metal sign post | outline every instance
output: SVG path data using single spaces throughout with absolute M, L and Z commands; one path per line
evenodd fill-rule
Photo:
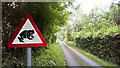
M 27 48 L 27 68 L 31 68 L 31 48 Z
M 39 30 L 39 29 L 35 23 L 31 15 L 27 14 L 26 15 L 21 23 L 14 34 L 10 40 L 7 45 L 9 46 L 7 47 L 14 48 L 22 48 L 27 47 L 27 68 L 31 68 L 31 47 L 43 47 L 47 45 L 47 43 Z

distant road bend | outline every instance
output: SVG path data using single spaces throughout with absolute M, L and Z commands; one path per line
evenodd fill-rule
M 95 68 L 104 68 L 89 58 L 80 53 L 66 44 L 65 42 L 61 41 L 60 42 L 63 52 L 65 58 L 68 68 L 72 66 L 77 66 L 74 68 L 78 67 L 79 68 L 84 68 L 88 67 L 86 68 L 92 68 L 90 67 Z M 85 67 L 85 66 L 86 66 L 87 67 Z

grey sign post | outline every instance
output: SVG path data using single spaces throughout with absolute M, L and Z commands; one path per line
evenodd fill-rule
M 31 48 L 27 48 L 27 68 L 31 68 Z
M 26 47 L 27 47 L 27 68 L 31 68 L 32 64 L 31 66 L 31 47 L 42 47 L 47 45 L 47 43 L 39 30 L 39 29 L 33 20 L 32 16 L 28 14 L 27 13 L 20 25 L 17 29 L 16 31 L 18 32 L 14 33 L 14 34 L 10 40 L 7 45 L 8 45 L 8 47 L 12 48 L 23 47 L 21 48 Z M 27 40 L 24 40 L 25 39 Z

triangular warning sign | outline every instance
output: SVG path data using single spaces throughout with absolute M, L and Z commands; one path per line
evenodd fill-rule
M 21 23 L 20 25 L 12 37 L 8 43 L 8 47 L 13 47 L 11 48 L 18 47 L 41 47 L 46 46 L 46 42 L 44 38 L 38 28 L 33 19 L 30 15 L 26 15 L 24 19 Z

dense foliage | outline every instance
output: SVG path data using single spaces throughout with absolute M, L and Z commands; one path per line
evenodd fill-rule
M 60 27 L 67 23 L 67 20 L 69 16 L 70 12 L 69 13 L 66 9 L 70 4 L 71 6 L 71 3 L 59 2 L 37 2 L 39 3 L 35 2 L 36 3 L 30 2 L 26 2 L 18 3 L 20 2 L 15 3 L 11 3 L 7 2 L 2 4 L 2 14 L 3 19 L 2 24 L 3 22 L 2 26 L 3 32 L 2 31 L 3 39 L 2 38 L 3 42 L 2 48 L 3 46 L 3 52 L 2 57 L 3 55 L 3 62 L 2 60 L 3 66 L 10 66 L 23 65 L 27 65 L 25 64 L 24 64 L 26 57 L 26 49 L 24 48 L 18 48 L 12 49 L 7 47 L 7 44 L 13 34 L 23 19 L 26 13 L 28 13 L 32 16 L 38 27 L 42 33 L 44 37 L 48 44 L 56 41 L 56 37 L 55 33 L 59 30 L 59 26 Z M 39 48 L 32 48 L 33 52 L 39 51 Z M 46 48 L 48 48 L 47 46 Z
M 79 38 L 77 38 L 81 41 L 77 42 L 78 47 L 79 47 L 90 53 L 91 53 L 97 56 L 102 59 L 106 59 L 108 61 L 119 64 L 120 62 L 119 57 L 120 53 L 119 49 L 120 49 L 119 45 L 120 41 L 119 42 L 120 38 L 120 33 L 119 35 L 109 36 L 109 35 L 104 37 L 104 38 L 97 37 L 93 38 L 89 37 L 83 39 Z
M 66 68 L 66 65 L 64 60 L 65 60 L 63 55 L 62 50 L 59 44 L 57 43 L 58 44 L 55 43 L 53 44 L 49 44 L 49 46 L 46 46 L 49 48 L 45 49 L 46 48 L 39 49 L 39 51 L 35 53 L 33 53 L 32 62 L 33 60 L 33 65 L 31 66 L 42 66 L 40 67 L 53 66 L 50 68 L 55 68 L 53 67 L 57 68 L 60 66 L 63 66 L 63 68 Z M 37 57 L 35 56 L 38 55 Z M 58 66 L 58 67 L 54 67 L 57 66 Z
M 118 12 L 117 14 L 118 10 L 118 7 L 113 5 L 114 4 L 112 4 L 109 9 L 108 11 L 104 11 L 98 8 L 93 9 L 88 15 L 86 14 L 82 14 L 84 13 L 80 12 L 76 14 L 73 15 L 75 16 L 79 16 L 79 20 L 77 17 L 76 19 L 73 23 L 72 25 L 68 25 L 65 29 L 68 29 L 63 34 L 63 35 L 65 38 L 65 40 L 69 41 L 73 41 L 75 42 L 77 47 L 81 48 L 88 52 L 93 54 L 100 58 L 114 63 L 120 65 L 120 57 L 119 59 L 120 53 L 120 26 L 118 23 L 117 25 Z M 63 30 L 60 31 L 64 31 L 64 28 Z M 75 9 L 76 11 L 78 10 L 76 9 Z M 70 28 L 71 27 L 73 28 Z

